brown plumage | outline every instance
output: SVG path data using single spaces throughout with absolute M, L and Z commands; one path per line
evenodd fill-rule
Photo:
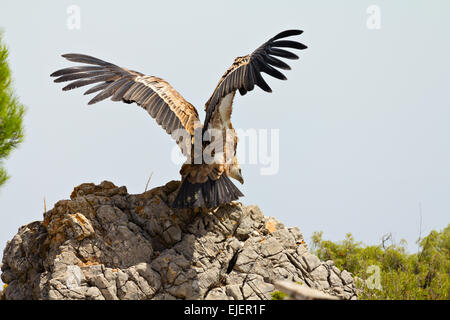
M 301 30 L 287 30 L 270 39 L 249 55 L 236 58 L 232 66 L 225 72 L 205 106 L 206 116 L 202 126 L 196 108 L 187 101 L 166 81 L 154 76 L 147 76 L 139 72 L 129 70 L 91 56 L 80 54 L 64 54 L 63 57 L 72 62 L 83 63 L 87 65 L 69 67 L 56 71 L 50 75 L 57 78 L 53 82 L 71 82 L 62 89 L 69 90 L 88 85 L 96 84 L 84 93 L 87 94 L 97 93 L 87 104 L 93 104 L 109 98 L 113 101 L 122 101 L 126 103 L 136 103 L 147 111 L 166 132 L 175 138 L 187 160 L 181 169 L 182 183 L 175 200 L 171 205 L 178 208 L 195 207 L 213 208 L 237 199 L 243 195 L 231 181 L 229 176 L 243 183 L 240 166 L 236 156 L 236 150 L 238 139 L 231 122 L 232 104 L 237 90 L 243 96 L 256 85 L 265 91 L 271 92 L 270 88 L 261 76 L 261 71 L 279 79 L 286 80 L 285 76 L 275 68 L 290 69 L 288 65 L 274 56 L 292 59 L 299 59 L 296 55 L 282 48 L 306 49 L 305 45 L 295 41 L 279 39 L 302 34 Z M 206 163 L 202 157 L 199 162 L 195 154 L 196 138 L 206 134 L 208 129 L 214 129 L 221 133 L 219 138 L 224 145 L 221 154 L 215 154 L 213 163 Z M 201 151 L 205 151 L 219 141 L 214 139 L 210 141 L 199 141 Z

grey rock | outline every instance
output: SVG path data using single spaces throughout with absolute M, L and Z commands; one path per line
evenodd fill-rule
M 115 282 L 107 280 L 105 275 L 101 274 L 98 274 L 93 278 L 94 284 L 100 291 L 105 299 L 110 300 L 118 300 L 117 293 L 117 288 L 115 284 Z
M 250 215 L 248 215 L 241 219 L 237 228 L 236 227 L 235 236 L 236 238 L 242 241 L 245 241 L 250 235 L 253 230 L 254 223 L 255 223 L 252 219 Z
M 277 239 L 271 237 L 270 239 L 264 240 L 261 244 L 261 246 L 260 250 L 264 257 L 267 257 L 275 255 L 283 251 L 283 247 Z
M 332 266 L 331 268 L 335 274 L 339 276 L 341 273 L 341 272 L 336 266 Z
M 330 286 L 330 285 L 328 281 L 326 280 L 317 280 L 317 283 L 316 288 L 320 290 L 325 290 L 331 287 Z
M 322 262 L 314 255 L 309 252 L 299 228 L 287 228 L 274 217 L 265 217 L 257 206 L 245 206 L 239 203 L 225 205 L 212 212 L 196 210 L 172 210 L 167 204 L 174 199 L 179 182 L 174 181 L 141 194 L 129 195 L 125 187 L 116 187 L 113 183 L 105 181 L 100 184 L 86 183 L 75 188 L 69 200 L 61 200 L 50 210 L 44 213 L 44 219 L 21 227 L 16 235 L 6 244 L 1 269 L 1 277 L 7 286 L 0 294 L 0 298 L 9 300 L 30 299 L 56 300 L 63 299 L 113 300 L 122 299 L 225 299 L 239 300 L 246 299 L 271 299 L 275 281 L 301 282 L 305 286 L 338 298 L 353 299 L 357 298 L 357 291 L 351 274 L 335 267 L 332 261 Z
M 328 281 L 332 287 L 342 287 L 342 282 L 340 278 L 335 272 L 336 271 L 332 270 L 331 269 Z
M 312 271 L 318 267 L 321 263 L 320 259 L 316 256 L 308 252 L 304 254 L 303 255 L 302 257 L 306 264 L 308 269 L 308 271 Z
M 345 284 L 352 284 L 353 282 L 353 278 L 352 276 L 348 271 L 344 270 L 340 273 L 340 276 L 342 280 L 344 283 Z
M 240 285 L 238 284 L 233 284 L 235 285 L 230 285 L 226 286 L 226 292 L 227 296 L 235 300 L 242 300 L 243 298 L 242 293 L 240 289 Z
M 85 295 L 86 299 L 93 300 L 105 300 L 101 292 L 98 288 L 94 287 L 89 287 L 89 289 L 87 289 Z
M 335 265 L 333 260 L 327 260 L 325 263 L 327 266 L 331 268 L 332 267 Z
M 343 295 L 344 293 L 344 288 L 340 286 L 335 286 L 337 287 L 333 287 L 332 290 L 334 292 L 339 295 Z
M 321 266 L 316 267 L 310 274 L 312 278 L 318 281 L 327 281 L 328 277 L 328 272 L 327 268 L 323 265 L 319 265 Z
M 229 298 L 226 293 L 224 288 L 218 287 L 216 288 L 214 288 L 210 291 L 208 293 L 205 298 L 205 300 L 229 300 Z

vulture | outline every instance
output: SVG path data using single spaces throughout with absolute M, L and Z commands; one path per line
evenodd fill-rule
M 238 138 L 231 124 L 231 117 L 233 101 L 237 91 L 243 96 L 257 86 L 265 92 L 272 91 L 262 76 L 262 72 L 281 80 L 286 80 L 285 76 L 279 69 L 290 70 L 290 66 L 279 58 L 292 59 L 300 58 L 288 49 L 302 50 L 307 48 L 305 44 L 285 38 L 301 35 L 303 30 L 286 30 L 269 39 L 250 54 L 236 58 L 230 68 L 224 73 L 205 106 L 205 121 L 201 122 L 196 108 L 186 100 L 166 81 L 160 78 L 124 68 L 88 55 L 71 53 L 61 55 L 67 60 L 83 64 L 65 68 L 54 72 L 50 76 L 55 77 L 54 82 L 70 82 L 62 90 L 69 90 L 93 84 L 84 94 L 98 93 L 87 103 L 91 105 L 109 98 L 113 101 L 121 101 L 129 104 L 135 103 L 147 111 L 166 132 L 173 137 L 187 159 L 180 171 L 182 181 L 173 202 L 168 205 L 174 208 L 200 208 L 213 209 L 236 200 L 243 195 L 230 179 L 231 178 L 243 183 L 242 173 L 236 154 Z

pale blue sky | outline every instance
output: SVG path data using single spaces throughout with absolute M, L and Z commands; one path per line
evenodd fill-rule
M 280 129 L 280 172 L 272 176 L 260 176 L 261 165 L 244 165 L 243 204 L 258 204 L 266 216 L 274 216 L 289 226 L 298 226 L 308 240 L 314 231 L 323 230 L 325 239 L 342 240 L 348 231 L 366 244 L 378 244 L 383 234 L 392 232 L 396 241 L 406 238 L 410 251 L 416 250 L 419 231 L 419 201 L 423 208 L 422 234 L 446 227 L 450 214 L 450 36 L 450 1 L 440 1 L 215 1 L 10 1 L 0 0 L 0 27 L 10 51 L 10 61 L 16 92 L 27 107 L 25 120 L 26 140 L 5 163 L 11 179 L 0 191 L 0 251 L 21 225 L 42 219 L 44 196 L 49 210 L 57 200 L 68 198 L 74 186 L 84 182 L 113 181 L 117 186 L 126 185 L 130 193 L 143 192 L 149 174 L 154 171 L 150 186 L 158 186 L 178 177 L 179 167 L 171 162 L 172 140 L 144 111 L 135 106 L 106 101 L 91 107 L 86 106 L 90 98 L 82 95 L 83 90 L 65 92 L 48 77 L 51 72 L 69 65 L 59 54 L 71 52 L 90 54 L 117 64 L 168 80 L 185 98 L 196 106 L 203 120 L 203 106 L 223 73 L 235 57 L 249 53 L 263 42 L 280 31 L 291 28 L 304 29 L 301 41 L 309 46 L 286 74 L 289 80 L 284 82 L 266 77 L 273 90 L 271 95 L 258 89 L 235 101 L 232 121 L 236 128 Z M 67 7 L 72 4 L 80 5 L 81 13 L 81 30 L 70 30 L 66 27 Z M 368 5 L 378 5 L 381 10 L 381 30 L 369 30 L 366 25 Z

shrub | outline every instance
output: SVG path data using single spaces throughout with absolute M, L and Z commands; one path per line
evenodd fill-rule
M 449 299 L 450 283 L 449 279 L 450 271 L 450 224 L 440 232 L 431 231 L 429 235 L 419 241 L 419 253 L 409 254 L 406 249 L 406 241 L 402 240 L 399 244 L 394 243 L 389 235 L 384 237 L 381 244 L 376 246 L 366 246 L 360 242 L 356 242 L 351 234 L 347 234 L 344 240 L 336 243 L 328 240 L 323 240 L 323 232 L 315 232 L 312 237 L 312 252 L 322 260 L 333 260 L 338 268 L 347 270 L 363 280 L 360 284 L 362 291 L 359 299 L 418 299 L 435 300 L 440 299 L 445 300 Z M 386 243 L 391 240 L 389 245 Z

